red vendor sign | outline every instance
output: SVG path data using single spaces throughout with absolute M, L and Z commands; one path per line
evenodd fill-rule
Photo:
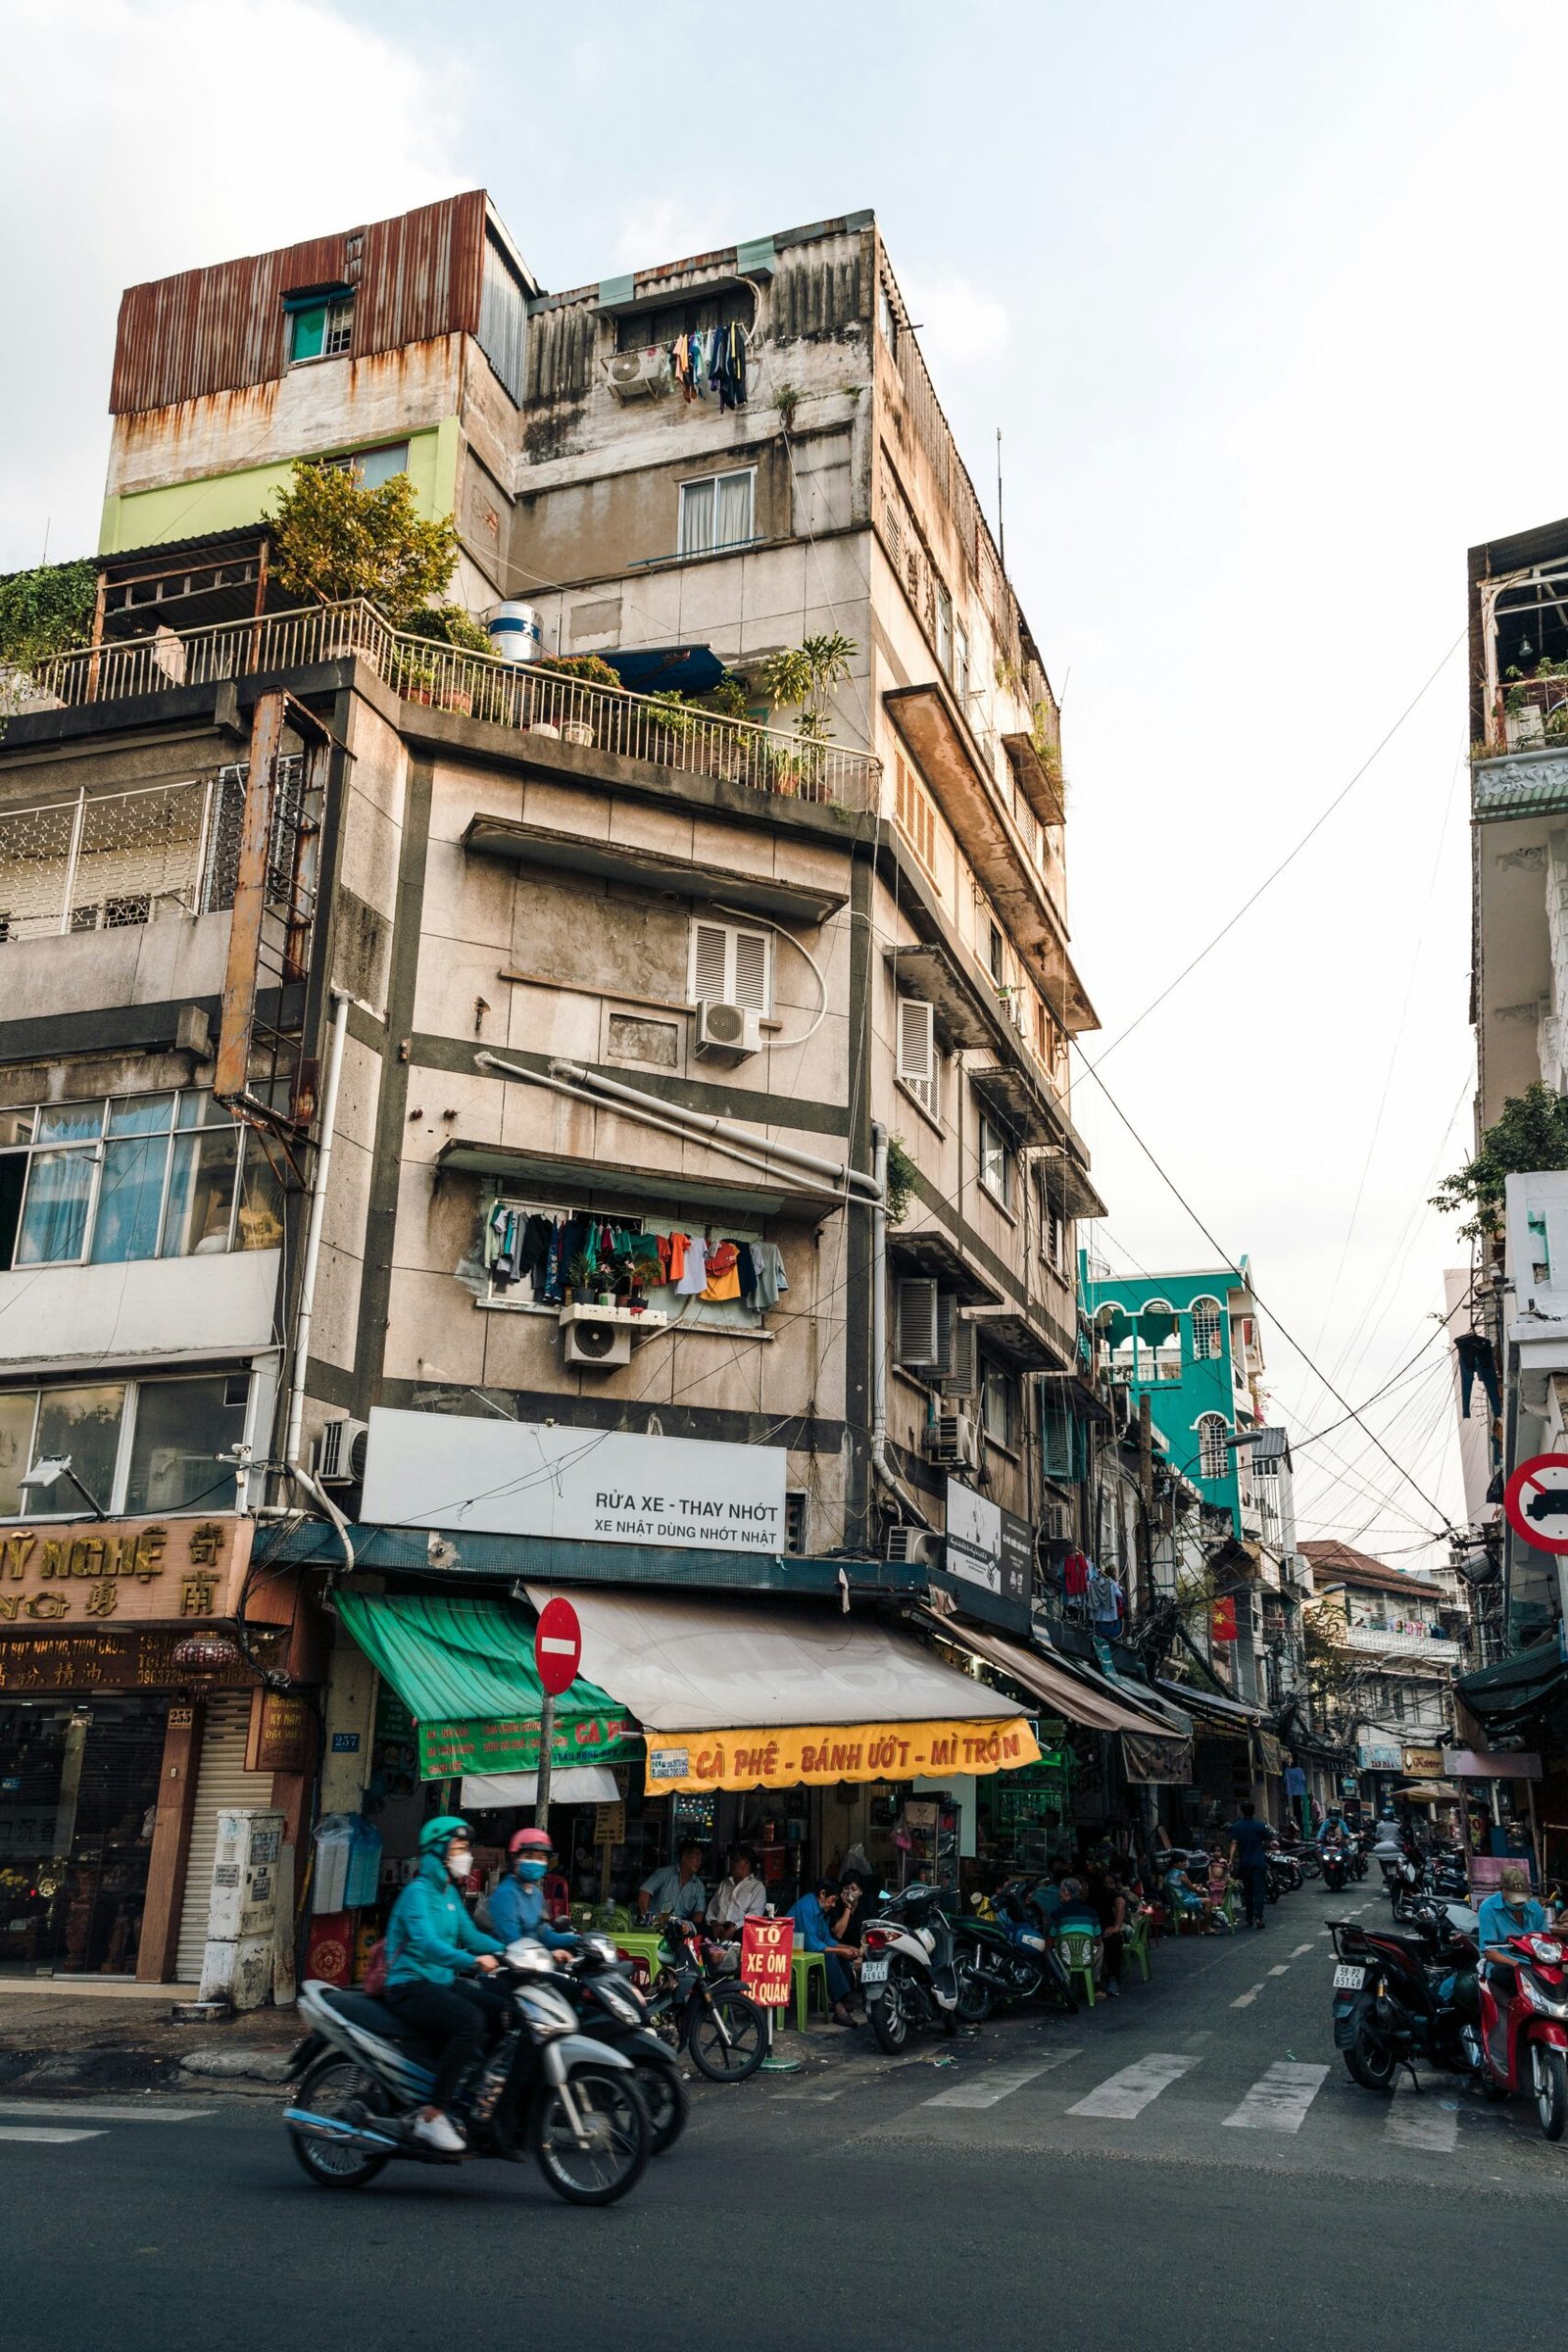
M 743 1985 L 754 2000 L 763 2007 L 786 2007 L 790 1994 L 793 1952 L 794 1925 L 793 1920 L 752 1917 L 743 1922 L 740 1973 Z

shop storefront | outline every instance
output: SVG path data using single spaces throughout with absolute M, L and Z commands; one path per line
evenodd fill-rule
M 231 1630 L 250 1553 L 252 1522 L 236 1519 L 42 1523 L 0 1536 L 0 1973 L 184 1982 L 200 1968 L 220 1804 L 274 1802 L 280 1777 L 271 1763 L 255 1770 L 268 1699 Z M 280 1624 L 256 1626 L 247 1636 L 258 1661 L 283 1661 L 290 1632 Z

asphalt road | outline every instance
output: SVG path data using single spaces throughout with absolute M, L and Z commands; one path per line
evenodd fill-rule
M 1351 2085 L 1330 2046 L 1326 1916 L 1383 1901 L 1360 1887 L 1348 1900 L 1311 1886 L 1274 1910 L 1268 1933 L 1162 1948 L 1152 1982 L 1075 2019 L 1013 2017 L 964 2042 L 921 2041 L 904 2062 L 884 2061 L 865 2036 L 811 2036 L 822 2064 L 697 2098 L 686 2138 L 616 2209 L 581 2212 L 558 2202 L 532 2168 L 393 2169 L 363 2194 L 334 2197 L 310 2186 L 288 2154 L 273 2101 L 0 2099 L 0 2338 L 9 2352 L 65 2352 L 100 2332 L 121 2352 L 166 2352 L 172 2339 L 237 2348 L 368 2343 L 389 2348 L 589 2339 L 653 2352 L 715 2340 L 785 2352 L 884 2339 L 901 2349 L 1040 2339 L 1085 2352 L 1341 2352 L 1361 2342 L 1396 2352 L 1461 2341 L 1527 2343 L 1559 2331 L 1567 2271 L 1568 2149 L 1545 2146 L 1525 2104 L 1493 2110 L 1441 2078 L 1382 2102 Z

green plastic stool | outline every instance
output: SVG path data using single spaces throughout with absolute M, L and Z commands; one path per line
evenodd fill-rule
M 819 1981 L 823 2014 L 830 2013 L 831 2005 L 824 1953 L 799 1950 L 792 1955 L 792 1989 L 794 2001 L 796 2030 L 803 2033 L 808 2028 L 811 1986 Z
M 1136 1963 L 1140 1970 L 1143 1982 L 1148 1983 L 1151 1977 L 1151 1932 L 1149 1915 L 1146 1910 L 1139 1915 L 1134 1925 L 1125 1935 L 1123 1947 L 1125 1957 Z
M 1071 1980 L 1081 1980 L 1085 1998 L 1091 2009 L 1096 2003 L 1096 1968 L 1101 1948 L 1099 1936 L 1087 1932 L 1066 1931 L 1057 1933 L 1055 1939 L 1058 1953 Z

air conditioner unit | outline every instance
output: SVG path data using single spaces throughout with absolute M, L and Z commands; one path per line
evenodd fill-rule
M 667 355 L 662 347 L 614 354 L 607 363 L 607 378 L 610 388 L 620 401 L 662 398 L 671 389 L 671 377 Z
M 704 1000 L 698 1004 L 697 1039 L 699 1050 L 722 1054 L 737 1059 L 759 1053 L 761 1043 L 760 1012 L 756 1008 L 715 1000 Z
M 929 1570 L 940 1569 L 943 1563 L 944 1545 L 943 1539 L 933 1532 L 899 1524 L 888 1531 L 886 1556 L 889 1561 L 916 1566 Z
M 562 1315 L 564 1363 L 569 1367 L 606 1370 L 630 1364 L 632 1348 L 631 1323 L 617 1320 L 612 1313 L 596 1317 L 590 1309 L 571 1307 Z
M 981 1458 L 980 1434 L 977 1423 L 968 1415 L 956 1412 L 945 1412 L 938 1415 L 924 1432 L 924 1450 L 927 1459 L 936 1464 L 952 1467 L 978 1469 Z
M 313 1466 L 315 1476 L 322 1485 L 348 1485 L 360 1482 L 365 1474 L 368 1427 L 364 1421 L 342 1417 L 326 1420 L 315 1444 Z

